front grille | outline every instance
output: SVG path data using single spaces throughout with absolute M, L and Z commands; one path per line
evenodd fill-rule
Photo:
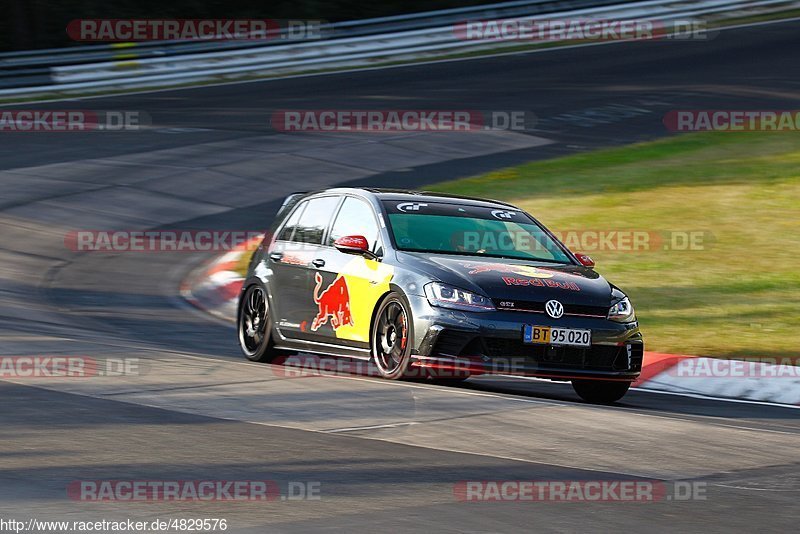
M 608 316 L 609 308 L 600 306 L 573 305 L 569 304 L 564 304 L 564 311 L 565 315 L 590 315 L 606 317 Z
M 461 355 L 467 345 L 476 337 L 476 333 L 462 332 L 457 330 L 445 329 L 438 336 L 433 349 L 432 354 L 442 356 L 457 356 Z
M 643 355 L 643 344 L 636 342 L 621 346 L 611 345 L 594 345 L 588 348 L 525 343 L 520 339 L 492 337 L 482 337 L 474 333 L 446 329 L 441 331 L 430 355 L 442 357 L 481 357 L 485 361 L 494 360 L 494 365 L 506 366 L 510 369 L 519 364 L 545 369 L 549 367 L 612 371 L 641 371 Z
M 498 309 L 510 311 L 518 311 L 538 313 L 545 313 L 545 302 L 523 301 L 513 301 L 514 307 L 508 307 L 501 304 L 501 302 L 509 302 L 501 299 L 495 299 L 494 304 Z M 607 317 L 609 308 L 601 306 L 592 306 L 568 304 L 564 304 L 564 315 L 586 315 Z
M 487 337 L 483 339 L 487 355 L 493 358 L 513 359 L 522 357 L 527 363 L 544 366 L 585 368 L 594 369 L 618 370 L 627 368 L 627 347 L 596 345 L 589 348 L 531 344 L 526 344 L 519 340 L 500 338 Z M 620 355 L 624 355 L 624 367 L 617 367 L 617 359 Z

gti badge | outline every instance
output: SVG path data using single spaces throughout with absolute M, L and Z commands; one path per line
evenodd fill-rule
M 551 300 L 546 302 L 545 308 L 546 312 L 551 318 L 556 319 L 561 318 L 564 312 L 563 305 L 559 301 L 555 300 Z

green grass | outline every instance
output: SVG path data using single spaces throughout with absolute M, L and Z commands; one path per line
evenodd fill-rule
M 553 230 L 595 230 L 698 231 L 714 237 L 701 250 L 591 251 L 600 273 L 627 291 L 634 301 L 649 350 L 728 357 L 800 357 L 800 184 L 800 136 L 794 133 L 710 133 L 683 135 L 663 140 L 522 165 L 475 177 L 432 185 L 430 190 L 506 200 L 527 209 Z

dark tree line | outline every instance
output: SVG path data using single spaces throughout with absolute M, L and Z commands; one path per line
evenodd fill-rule
M 350 20 L 494 2 L 499 0 L 276 0 L 259 2 L 251 0 L 0 0 L 0 50 L 19 50 L 68 46 L 79 44 L 70 41 L 64 29 L 71 20 L 85 18 L 114 18 L 118 19 L 139 18 L 182 18 L 186 19 L 209 18 L 231 18 L 322 19 L 332 21 Z

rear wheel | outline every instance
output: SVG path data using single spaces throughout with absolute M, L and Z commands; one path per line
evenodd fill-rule
M 620 382 L 597 380 L 572 380 L 572 386 L 576 393 L 584 400 L 591 403 L 604 404 L 608 404 L 617 401 L 623 397 L 629 389 L 631 384 L 628 382 Z
M 378 309 L 372 330 L 371 345 L 373 360 L 381 376 L 388 379 L 397 379 L 402 378 L 406 375 L 411 357 L 412 333 L 411 316 L 404 298 L 398 293 L 392 292 L 384 300 Z
M 256 362 L 271 362 L 277 355 L 272 337 L 272 322 L 270 318 L 266 293 L 263 287 L 259 285 L 252 285 L 246 291 L 240 306 L 238 318 L 238 334 L 241 350 L 249 360 Z

